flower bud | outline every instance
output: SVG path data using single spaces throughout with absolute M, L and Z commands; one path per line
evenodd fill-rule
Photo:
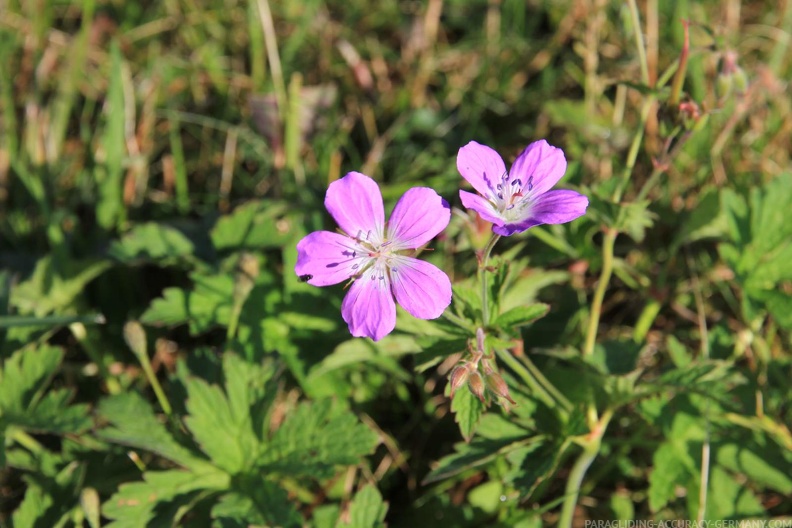
M 450 397 L 453 398 L 456 391 L 467 382 L 470 375 L 469 364 L 465 363 L 456 366 L 452 371 L 450 377 Z
M 137 358 L 147 357 L 147 340 L 144 328 L 142 326 L 138 321 L 129 321 L 124 325 L 123 332 L 124 339 L 131 350 Z
M 481 376 L 477 370 L 471 373 L 469 377 L 468 383 L 470 391 L 483 403 L 485 403 L 484 396 L 485 388 L 484 383 Z
M 491 369 L 485 369 L 484 378 L 487 389 L 497 396 L 504 398 L 513 404 L 517 403 L 511 398 L 507 384 L 499 374 Z

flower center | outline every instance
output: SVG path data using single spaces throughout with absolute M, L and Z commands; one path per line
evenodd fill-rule
M 518 178 L 511 180 L 508 172 L 504 172 L 499 183 L 494 188 L 490 187 L 490 192 L 489 200 L 500 214 L 508 220 L 518 219 L 524 217 L 524 209 L 532 204 L 533 178 L 532 174 L 528 179 L 527 184 L 523 188 L 523 181 Z

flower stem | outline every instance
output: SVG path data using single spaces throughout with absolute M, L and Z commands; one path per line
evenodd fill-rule
M 481 286 L 482 314 L 482 325 L 486 328 L 489 323 L 489 311 L 488 288 L 486 269 L 492 250 L 501 236 L 493 233 L 490 239 L 482 252 L 482 255 L 479 264 L 479 278 Z
M 591 465 L 598 454 L 601 446 L 601 442 L 613 412 L 609 410 L 604 413 L 601 419 L 597 424 L 585 441 L 583 445 L 583 451 L 579 456 L 572 468 L 566 484 L 564 499 L 558 523 L 559 528 L 571 528 L 582 482 L 588 469 Z
M 568 412 L 572 410 L 572 405 L 550 381 L 546 379 L 539 369 L 527 357 L 523 357 L 521 361 L 516 358 L 507 350 L 495 350 L 498 357 L 506 363 L 534 392 L 545 404 L 552 408 L 559 406 L 564 410 Z
M 612 274 L 615 242 L 618 232 L 614 229 L 609 229 L 605 234 L 602 247 L 603 263 L 598 283 L 593 298 L 584 347 L 584 356 L 589 356 L 593 354 L 594 350 L 604 296 Z

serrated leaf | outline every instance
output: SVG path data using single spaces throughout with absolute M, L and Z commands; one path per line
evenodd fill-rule
M 63 357 L 63 352 L 60 348 L 48 346 L 41 346 L 33 349 L 23 349 L 16 352 L 1 365 L 0 372 L 0 411 L 14 411 L 25 412 L 41 397 L 46 386 L 60 364 Z
M 648 209 L 650 202 L 647 200 L 622 204 L 623 211 L 621 216 L 622 220 L 619 227 L 625 231 L 630 237 L 637 242 L 641 242 L 644 240 L 646 229 L 651 228 L 654 224 L 657 215 L 652 212 Z
M 12 424 L 33 432 L 59 434 L 83 432 L 92 426 L 92 422 L 89 416 L 89 406 L 86 404 L 68 405 L 73 396 L 73 390 L 61 389 L 47 392 L 36 405 L 24 413 L 7 413 L 6 421 Z
M 351 528 L 379 528 L 385 526 L 384 521 L 388 508 L 376 487 L 369 485 L 359 491 L 355 496 L 350 506 L 349 513 L 349 522 L 342 525 Z
M 188 394 L 186 405 L 189 415 L 184 421 L 203 451 L 209 456 L 213 463 L 232 474 L 237 474 L 252 463 L 258 446 L 258 440 L 253 430 L 253 424 L 248 408 L 241 409 L 233 408 L 222 389 L 216 385 L 210 385 L 203 380 L 195 378 L 189 378 L 184 381 Z M 238 383 L 244 384 L 238 380 L 227 379 L 227 385 L 232 386 Z
M 505 480 L 511 483 L 520 490 L 522 496 L 527 497 L 531 496 L 538 486 L 548 478 L 556 469 L 561 459 L 562 451 L 557 445 L 538 440 L 536 442 L 512 451 L 507 454 L 506 458 L 512 467 L 505 476 Z
M 167 261 L 192 256 L 195 250 L 194 243 L 180 231 L 174 227 L 159 223 L 150 222 L 137 225 L 120 240 L 113 243 L 108 252 L 110 256 L 123 262 L 146 261 Z
M 461 387 L 454 395 L 452 402 L 451 409 L 455 416 L 455 420 L 459 426 L 460 432 L 465 440 L 469 442 L 474 434 L 480 418 L 484 410 L 484 406 L 478 398 L 466 387 Z
M 754 441 L 746 441 L 727 443 L 713 446 L 715 458 L 720 465 L 734 472 L 745 474 L 753 481 L 763 486 L 767 486 L 787 496 L 792 495 L 792 464 L 775 445 L 757 445 Z
M 197 274 L 193 274 L 194 286 L 192 290 L 186 290 L 178 288 L 168 288 L 164 290 L 163 297 L 154 300 L 151 305 L 141 317 L 141 322 L 148 324 L 173 325 L 189 323 L 191 334 L 195 335 L 204 332 L 217 325 L 227 325 L 233 308 L 233 302 L 234 280 L 232 276 L 226 275 L 210 276 Z
M 111 266 L 111 262 L 104 260 L 94 260 L 75 261 L 62 265 L 62 269 L 56 269 L 50 256 L 46 256 L 38 261 L 31 277 L 14 288 L 11 295 L 11 305 L 16 307 L 21 314 L 32 314 L 42 317 L 54 311 L 68 307 L 82 293 L 87 285 Z
M 223 527 L 237 526 L 244 528 L 253 525 L 270 525 L 282 527 L 297 527 L 302 525 L 302 518 L 292 504 L 286 491 L 273 482 L 261 479 L 244 481 L 241 490 L 225 494 L 212 509 L 211 514 Z
M 490 440 L 477 437 L 473 442 L 455 444 L 455 453 L 442 458 L 431 472 L 425 476 L 421 484 L 425 485 L 457 475 L 465 471 L 482 466 L 496 459 L 501 455 L 505 455 L 515 450 L 523 448 L 536 442 L 544 442 L 538 437 L 523 439 L 513 442 L 498 440 Z
M 174 440 L 163 424 L 158 420 L 150 406 L 140 395 L 134 392 L 127 392 L 102 400 L 99 406 L 99 414 L 113 425 L 97 431 L 97 436 L 108 441 L 149 451 L 160 455 L 183 466 L 198 469 L 206 466 L 207 462 Z
M 42 514 L 52 506 L 53 502 L 52 498 L 44 489 L 34 482 L 29 482 L 25 491 L 24 499 L 11 516 L 12 526 L 15 528 L 37 528 L 38 524 L 42 517 Z
M 175 512 L 165 516 L 162 511 L 165 506 L 170 507 L 188 504 L 195 494 L 205 490 L 222 491 L 230 486 L 230 476 L 216 470 L 203 473 L 194 473 L 189 471 L 169 470 L 170 471 L 145 472 L 143 481 L 122 484 L 118 491 L 103 504 L 102 513 L 105 517 L 115 520 L 107 526 L 114 528 L 148 528 L 152 526 L 169 527 L 173 525 Z
M 676 446 L 667 442 L 659 447 L 653 455 L 653 469 L 649 476 L 648 500 L 651 512 L 656 512 L 664 507 L 676 497 L 675 489 L 677 485 L 685 482 L 689 475 L 685 464 L 678 455 Z
M 529 324 L 540 318 L 545 316 L 549 310 L 549 305 L 543 303 L 531 304 L 533 305 L 515 307 L 499 315 L 496 319 L 493 324 L 498 327 L 505 329 L 509 329 Z
M 274 434 L 269 442 L 263 447 L 257 464 L 267 470 L 285 475 L 323 478 L 331 475 L 336 466 L 356 464 L 360 458 L 370 453 L 376 445 L 378 438 L 369 428 L 361 424 L 351 412 L 334 410 L 331 401 L 323 400 L 315 403 L 302 403 L 288 416 L 283 424 Z
M 706 517 L 714 520 L 723 519 L 761 517 L 766 517 L 767 513 L 761 503 L 748 486 L 736 481 L 729 473 L 718 466 L 711 467 L 707 497 Z M 689 511 L 698 511 L 698 493 L 689 494 Z

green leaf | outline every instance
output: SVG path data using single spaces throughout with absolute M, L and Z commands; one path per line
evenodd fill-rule
M 710 469 L 709 488 L 707 495 L 706 517 L 712 520 L 759 517 L 766 517 L 767 513 L 761 503 L 748 486 L 736 480 L 726 471 L 717 465 Z M 698 510 L 698 493 L 688 494 L 689 510 L 694 512 Z
M 231 214 L 221 217 L 217 222 L 211 232 L 211 238 L 216 250 L 221 251 L 236 251 L 244 249 L 253 249 L 257 250 L 270 247 L 281 247 L 292 239 L 296 227 L 291 219 L 283 218 L 290 207 L 287 203 L 270 201 L 250 201 L 236 208 Z
M 376 487 L 369 485 L 359 491 L 355 496 L 350 506 L 349 513 L 349 522 L 342 525 L 351 528 L 380 528 L 385 526 L 384 521 L 388 508 Z
M 105 229 L 112 229 L 119 220 L 125 216 L 122 194 L 123 164 L 126 152 L 125 126 L 127 119 L 125 109 L 123 60 L 118 42 L 114 39 L 110 48 L 111 65 L 110 70 L 110 80 L 107 95 L 107 113 L 105 129 L 100 139 L 104 156 L 104 164 L 96 173 L 99 197 L 96 209 L 97 222 Z
M 1 365 L 0 372 L 0 412 L 5 413 L 9 411 L 25 412 L 40 399 L 46 386 L 60 364 L 63 357 L 63 352 L 60 348 L 48 346 L 42 346 L 32 349 L 23 349 L 16 352 Z
M 127 392 L 102 400 L 99 406 L 99 414 L 112 425 L 97 431 L 97 437 L 112 442 L 156 453 L 184 467 L 198 469 L 206 467 L 208 463 L 199 456 L 177 442 L 157 418 L 150 406 L 140 395 L 134 392 Z
M 499 315 L 496 319 L 493 324 L 498 327 L 505 329 L 509 329 L 529 324 L 540 318 L 545 316 L 549 310 L 549 305 L 543 303 L 531 304 L 533 305 L 515 307 Z
M 53 499 L 44 489 L 35 482 L 29 481 L 25 493 L 24 498 L 19 506 L 13 513 L 11 518 L 13 528 L 37 528 L 44 514 L 53 504 Z
M 7 422 L 33 432 L 58 434 L 73 433 L 79 433 L 88 429 L 93 425 L 89 415 L 89 408 L 87 404 L 68 405 L 73 396 L 73 390 L 67 389 L 59 389 L 47 392 L 35 406 L 24 413 L 16 414 L 8 413 Z
M 322 478 L 332 475 L 336 466 L 356 464 L 362 456 L 370 454 L 379 439 L 369 428 L 361 424 L 351 412 L 334 408 L 330 400 L 322 400 L 314 403 L 302 403 L 292 412 L 288 414 L 285 421 L 261 451 L 257 464 L 268 471 L 291 476 L 303 476 Z
M 110 256 L 123 262 L 130 263 L 137 261 L 170 261 L 178 259 L 191 257 L 195 251 L 194 243 L 178 229 L 164 224 L 150 222 L 136 226 L 119 241 L 115 241 L 111 246 L 108 252 Z
M 462 435 L 465 440 L 469 442 L 474 434 L 480 418 L 484 411 L 484 406 L 478 398 L 466 387 L 461 387 L 454 395 L 452 402 L 451 409 L 455 416 L 455 420 L 458 424 Z
M 497 480 L 493 480 L 475 487 L 468 495 L 468 502 L 473 506 L 480 509 L 489 514 L 494 514 L 498 509 L 501 503 L 501 498 L 503 495 L 503 483 Z
M 683 221 L 671 245 L 671 254 L 676 253 L 680 246 L 707 238 L 719 238 L 726 235 L 728 228 L 727 218 L 724 209 L 721 205 L 721 197 L 715 189 L 711 189 L 704 192 L 693 209 Z
M 244 528 L 253 525 L 268 525 L 288 527 L 297 527 L 302 525 L 302 518 L 292 504 L 286 491 L 274 483 L 260 478 L 242 482 L 242 490 L 224 494 L 212 509 L 211 516 L 219 522 L 220 526 L 237 526 Z
M 114 528 L 148 528 L 152 526 L 173 526 L 179 507 L 188 505 L 197 494 L 205 490 L 220 491 L 228 489 L 231 481 L 228 475 L 216 470 L 199 473 L 176 470 L 143 473 L 144 481 L 122 484 L 117 492 L 103 504 L 102 513 L 105 517 L 115 520 L 107 526 Z M 167 515 L 162 512 L 165 506 L 173 507 L 175 502 L 176 509 Z
M 520 490 L 521 496 L 530 497 L 538 487 L 554 473 L 561 459 L 562 450 L 557 444 L 537 441 L 507 453 L 506 458 L 512 467 L 505 476 L 505 480 L 511 483 Z
M 648 500 L 651 512 L 656 512 L 663 508 L 671 501 L 676 498 L 676 486 L 685 483 L 690 476 L 685 463 L 679 456 L 678 447 L 672 443 L 666 442 L 659 447 L 653 455 L 653 469 L 649 476 Z
M 619 228 L 624 231 L 637 242 L 642 242 L 645 237 L 645 231 L 653 226 L 657 215 L 652 212 L 648 209 L 650 202 L 647 200 L 622 204 L 622 221 Z
M 749 439 L 739 442 L 727 443 L 713 446 L 715 454 L 715 458 L 720 465 L 734 472 L 747 475 L 752 481 L 775 490 L 786 496 L 792 495 L 792 464 L 774 444 L 770 443 L 759 444 Z
M 258 440 L 253 430 L 253 424 L 248 407 L 238 409 L 242 405 L 236 396 L 234 405 L 227 399 L 221 388 L 216 385 L 210 385 L 203 380 L 195 378 L 184 380 L 188 393 L 187 408 L 189 415 L 184 421 L 203 451 L 210 457 L 213 463 L 232 474 L 239 473 L 253 462 L 258 445 Z M 244 385 L 245 381 L 227 379 L 228 386 Z M 237 393 L 239 389 L 234 387 L 233 392 Z
M 12 291 L 11 302 L 22 314 L 33 314 L 40 317 L 44 316 L 54 311 L 68 307 L 75 299 L 83 293 L 86 285 L 110 267 L 111 262 L 103 260 L 90 260 L 70 262 L 64 269 L 56 269 L 50 256 L 46 256 L 38 261 L 31 277 L 19 285 Z
M 436 467 L 423 479 L 422 485 L 426 485 L 455 476 L 466 471 L 480 467 L 496 459 L 513 451 L 524 448 L 538 442 L 545 442 L 541 437 L 526 438 L 516 441 L 491 440 L 478 437 L 470 443 L 455 443 L 455 453 L 447 456 L 440 460 Z
M 155 299 L 141 318 L 141 322 L 148 324 L 167 325 L 173 325 L 189 323 L 191 334 L 195 335 L 206 331 L 217 325 L 224 326 L 228 324 L 233 307 L 234 278 L 229 275 L 210 276 L 193 273 L 192 277 L 195 283 L 192 291 L 176 288 L 168 288 L 164 290 L 162 298 Z

